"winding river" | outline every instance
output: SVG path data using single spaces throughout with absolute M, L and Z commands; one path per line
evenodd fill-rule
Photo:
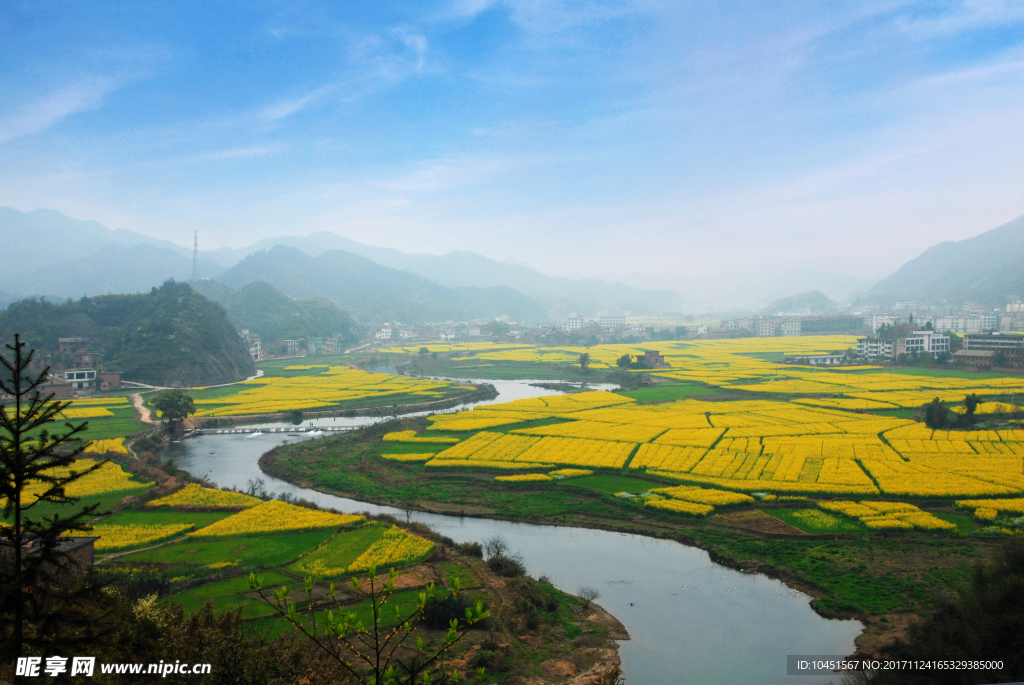
M 459 542 L 480 541 L 497 534 L 504 536 L 522 556 L 532 576 L 547 575 L 558 588 L 574 594 L 582 585 L 597 588 L 601 595 L 598 603 L 621 621 L 631 636 L 619 648 L 625 677 L 630 685 L 752 685 L 840 683 L 839 676 L 786 676 L 786 655 L 846 655 L 854 652 L 854 640 L 864 628 L 858 621 L 825 620 L 812 611 L 808 596 L 766 576 L 738 571 L 713 563 L 706 552 L 671 541 L 598 530 L 517 523 L 416 512 L 412 518 Z M 342 498 L 295 486 L 262 473 L 257 463 L 260 456 L 278 444 L 314 439 L 310 434 L 259 433 L 207 435 L 172 444 L 165 453 L 178 467 L 226 487 L 245 488 L 250 479 L 263 478 L 268 491 L 287 492 L 341 511 L 405 515 L 399 510 Z M 553 394 L 557 392 L 529 385 L 528 381 L 486 381 L 496 387 L 500 395 L 486 404 Z M 373 417 L 317 419 L 306 423 L 324 426 L 365 425 L 381 419 Z M 266 424 L 280 429 L 290 424 Z

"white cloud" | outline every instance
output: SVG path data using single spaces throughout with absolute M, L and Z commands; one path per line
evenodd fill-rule
M 116 87 L 111 80 L 103 77 L 84 77 L 73 83 L 65 86 L 40 99 L 24 104 L 15 112 L 0 117 L 0 143 L 4 143 L 20 137 L 32 134 L 46 129 L 72 114 L 97 108 L 101 105 L 104 97 Z

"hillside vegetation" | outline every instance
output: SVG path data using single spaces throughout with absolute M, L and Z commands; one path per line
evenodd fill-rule
M 804 308 L 808 309 L 813 314 L 826 314 L 835 309 L 835 303 L 825 295 L 817 291 L 811 291 L 777 299 L 765 308 L 766 314 L 773 314 L 779 312 L 792 312 Z
M 226 310 L 230 321 L 239 328 L 245 328 L 259 335 L 264 342 L 307 339 L 311 337 L 341 337 L 346 344 L 353 343 L 359 339 L 357 326 L 350 316 L 329 300 L 322 298 L 303 300 L 292 299 L 268 283 L 257 281 L 244 286 L 236 291 L 216 281 L 199 281 L 191 284 L 192 288 L 209 299 L 223 306 Z
M 126 380 L 162 385 L 203 385 L 236 381 L 254 374 L 255 368 L 247 349 L 221 307 L 195 292 L 186 284 L 169 281 L 148 293 L 127 295 L 108 295 L 56 303 L 35 299 L 16 302 L 0 313 L 0 336 L 8 341 L 18 332 L 30 346 L 42 352 L 57 352 L 59 337 L 88 337 L 104 369 L 122 372 Z

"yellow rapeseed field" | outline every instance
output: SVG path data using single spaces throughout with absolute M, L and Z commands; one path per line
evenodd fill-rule
M 650 499 L 644 502 L 646 506 L 664 509 L 676 512 L 697 516 L 706 516 L 714 511 L 714 507 L 710 505 L 691 502 L 683 500 L 673 499 Z
M 750 493 L 957 498 L 1008 497 L 1024 495 L 1024 430 L 976 431 L 933 431 L 919 422 L 884 414 L 898 407 L 921 407 L 936 397 L 955 404 L 972 392 L 983 396 L 982 410 L 1002 411 L 1019 405 L 1011 398 L 1024 395 L 1024 379 L 913 375 L 874 367 L 823 369 L 782 364 L 765 358 L 771 354 L 792 356 L 846 350 L 856 345 L 852 336 L 795 337 L 649 343 L 663 354 L 670 367 L 650 372 L 660 378 L 725 388 L 748 399 L 721 401 L 682 400 L 648 405 L 614 393 L 591 392 L 518 401 L 432 418 L 430 429 L 459 432 L 468 436 L 426 462 L 430 467 L 524 470 L 549 464 L 587 468 L 626 469 L 687 484 Z M 480 359 L 565 363 L 586 351 L 595 363 L 613 365 L 622 354 L 642 355 L 640 346 L 617 344 L 585 348 L 469 345 L 447 348 Z M 418 346 L 391 350 L 403 354 L 418 354 Z
M 434 548 L 434 544 L 430 541 L 410 533 L 393 525 L 380 539 L 375 542 L 346 568 L 349 573 L 357 573 L 370 570 L 372 568 L 385 569 L 391 566 L 403 565 L 425 558 Z
M 103 406 L 87 406 L 81 407 L 77 406 L 73 406 L 65 409 L 59 414 L 59 418 L 71 420 L 74 419 L 83 419 L 115 416 L 110 410 Z M 75 401 L 74 405 L 79 404 Z
M 91 441 L 86 447 L 84 452 L 91 453 L 114 453 L 127 454 L 129 450 L 123 445 L 124 437 L 117 438 Z
M 629 401 L 612 403 L 612 393 L 587 393 L 586 401 L 553 403 L 552 398 L 540 398 L 553 405 L 546 415 L 534 404 L 512 403 L 490 407 L 489 414 L 507 416 L 499 422 L 518 423 L 559 417 L 562 423 L 515 428 L 507 434 L 482 430 L 441 452 L 427 463 L 433 467 L 535 468 L 546 463 L 584 468 L 627 468 L 686 483 L 746 492 L 763 491 L 781 494 L 832 495 L 838 494 L 943 497 L 1005 496 L 1024 493 L 1024 430 L 934 432 L 915 421 L 835 408 L 771 400 L 706 401 L 686 400 L 646 406 Z M 476 411 L 442 417 L 448 427 L 458 420 L 475 421 Z
M 751 497 L 741 493 L 690 486 L 674 486 L 676 487 L 660 488 L 651 491 L 670 498 L 718 507 L 742 504 L 752 504 L 755 500 Z
M 407 462 L 427 462 L 435 457 L 434 453 L 401 453 L 397 454 L 381 454 L 382 458 L 390 461 Z
M 335 528 L 364 520 L 361 516 L 334 513 L 309 509 L 281 501 L 274 500 L 265 502 L 228 517 L 191 534 L 195 536 L 210 537 L 233 536 L 277 532 Z
M 377 398 L 406 394 L 419 395 L 426 401 L 440 397 L 451 384 L 446 381 L 425 380 L 363 371 L 344 366 L 332 366 L 320 374 L 291 377 L 263 377 L 240 383 L 241 391 L 227 396 L 195 399 L 196 416 L 215 416 L 261 414 L 331 407 L 346 401 Z
M 242 493 L 209 488 L 205 488 L 195 483 L 190 483 L 180 490 L 164 497 L 148 502 L 149 506 L 167 506 L 171 507 L 184 506 L 242 507 L 247 508 L 259 505 L 263 500 Z
M 191 528 L 192 524 L 185 523 L 158 525 L 107 525 L 99 524 L 93 527 L 92 531 L 83 535 L 100 536 L 95 545 L 96 551 L 110 552 L 157 542 L 170 538 L 183 533 Z
M 548 474 L 553 477 L 568 478 L 572 478 L 593 475 L 594 471 L 586 469 L 576 469 L 566 468 L 552 471 Z
M 552 477 L 546 474 L 536 473 L 529 474 L 522 474 L 502 476 L 496 476 L 495 481 L 514 482 L 528 482 L 549 481 L 553 480 Z
M 937 530 L 951 531 L 956 529 L 954 524 L 938 518 L 912 505 L 904 503 L 869 501 L 853 502 L 845 501 L 819 502 L 821 508 L 831 512 L 839 513 L 858 520 L 873 529 L 909 529 L 913 528 L 932 531 Z
M 388 433 L 382 438 L 386 442 L 394 441 L 399 442 L 426 443 L 451 444 L 459 442 L 458 438 L 424 435 L 417 435 L 415 431 L 407 430 L 408 431 L 392 432 Z
M 1024 515 L 1024 498 L 1015 498 L 1011 499 L 960 500 L 955 502 L 955 507 L 963 509 L 989 509 L 997 511 L 998 513 Z

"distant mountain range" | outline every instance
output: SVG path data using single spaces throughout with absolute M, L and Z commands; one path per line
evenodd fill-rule
M 506 315 L 516 320 L 536 322 L 559 320 L 571 311 L 590 316 L 602 310 L 647 314 L 683 308 L 688 302 L 676 290 L 644 289 L 595 279 L 579 280 L 547 276 L 521 264 L 500 262 L 469 252 L 454 252 L 443 255 L 409 254 L 392 249 L 364 245 L 332 233 L 321 232 L 302 237 L 287 236 L 262 240 L 246 248 L 200 252 L 199 276 L 218 279 L 235 289 L 261 280 L 296 298 L 326 297 L 362 321 L 400 320 L 414 322 L 426 320 L 480 318 Z M 108 230 L 97 222 L 76 220 L 49 209 L 24 213 L 8 208 L 0 208 L 0 244 L 7 253 L 27 255 L 16 267 L 0 275 L 0 290 L 15 296 L 37 295 L 59 298 L 148 290 L 169 279 L 188 280 L 192 272 L 192 253 L 183 247 L 124 230 Z
M 231 287 L 241 287 L 256 281 L 265 281 L 293 298 L 324 297 L 343 306 L 358 320 L 415 322 L 491 318 L 506 314 L 516 320 L 542 321 L 545 313 L 535 301 L 507 287 L 475 288 L 449 288 L 408 273 L 382 266 L 364 257 L 342 250 L 331 250 L 312 257 L 293 247 L 278 246 L 251 254 L 219 276 L 218 280 Z
M 199 253 L 198 274 L 236 290 L 261 281 L 298 300 L 326 298 L 361 322 L 396 320 L 411 322 L 507 316 L 520 321 L 541 323 L 561 320 L 571 311 L 587 317 L 602 311 L 643 315 L 691 310 L 703 303 L 719 309 L 762 306 L 790 293 L 816 291 L 839 301 L 864 293 L 858 300 L 889 304 L 899 301 L 971 300 L 990 305 L 1004 304 L 1006 296 L 1024 296 L 1024 221 L 1022 217 L 974 238 L 935 245 L 876 285 L 862 277 L 789 268 L 771 276 L 729 272 L 725 278 L 688 278 L 683 274 L 635 274 L 619 282 L 597 279 L 576 280 L 545 275 L 521 263 L 501 262 L 470 252 L 451 252 L 445 255 L 411 254 L 388 248 L 368 246 L 330 232 L 269 238 L 242 249 L 223 248 Z M 9 261 L 0 275 L 0 308 L 21 297 L 39 295 L 55 299 L 150 290 L 169 279 L 188 280 L 192 273 L 192 252 L 184 247 L 129 231 L 107 229 L 97 222 L 76 220 L 52 210 L 19 211 L 0 206 L 0 251 L 24 257 Z M 680 286 L 688 297 L 663 285 Z
M 1003 225 L 974 237 L 959 241 L 947 241 L 929 248 L 868 291 L 862 300 L 889 305 L 898 301 L 925 301 L 946 299 L 952 302 L 971 301 L 991 306 L 1005 306 L 1008 297 L 1024 297 L 1024 217 L 1020 217 Z

